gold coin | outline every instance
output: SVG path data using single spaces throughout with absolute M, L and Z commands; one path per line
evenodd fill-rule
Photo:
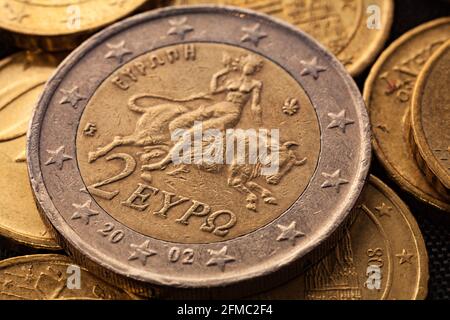
M 27 127 L 32 110 L 47 80 L 51 76 L 60 59 L 52 55 L 21 52 L 0 61 L 0 191 L 0 235 L 24 244 L 39 248 L 54 249 L 59 248 L 48 231 L 37 210 L 28 179 L 27 168 L 25 153 Z
M 262 12 L 282 19 L 296 26 L 311 35 L 333 52 L 344 65 L 352 76 L 356 76 L 372 63 L 382 48 L 389 34 L 393 19 L 394 4 L 392 0 L 287 0 L 219 0 L 215 1 L 207 0 L 171 0 L 171 3 L 179 5 L 212 3 L 238 6 Z
M 144 4 L 147 0 L 63 0 L 59 1 L 49 0 L 0 0 L 0 28 L 11 32 L 17 45 L 23 48 L 43 48 L 52 51 L 71 49 L 81 42 L 88 34 L 128 15 Z
M 359 205 L 354 210 L 358 211 L 356 220 L 347 230 L 338 244 L 330 250 L 329 254 L 310 268 L 303 275 L 280 287 L 258 296 L 263 299 L 354 300 L 360 299 L 369 300 L 389 300 L 424 299 L 427 293 L 428 271 L 428 259 L 425 244 L 417 224 L 408 208 L 392 190 L 377 178 L 372 175 L 362 194 Z
M 447 41 L 433 56 L 426 65 L 418 78 L 413 97 L 412 112 L 412 127 L 414 141 L 418 149 L 416 153 L 418 157 L 418 163 L 423 165 L 422 167 L 430 181 L 445 197 L 450 198 L 450 176 L 449 172 L 450 168 L 450 97 L 448 93 L 448 87 L 450 79 L 450 41 Z
M 76 265 L 67 257 L 62 255 L 48 254 L 41 254 L 39 255 L 33 255 L 17 257 L 4 260 L 0 262 L 0 300 L 55 300 L 88 299 L 113 300 L 127 300 L 136 299 L 136 297 L 101 280 L 93 275 L 87 270 Z
M 373 132 L 373 144 L 376 155 L 393 179 L 405 190 L 411 193 L 416 197 L 438 208 L 450 212 L 450 205 L 428 182 L 415 160 L 410 141 L 410 109 L 413 90 L 417 77 L 427 61 L 432 55 L 450 36 L 450 18 L 442 18 L 422 25 L 408 32 L 393 43 L 381 56 L 372 69 L 366 82 L 364 90 L 364 96 L 368 109 Z

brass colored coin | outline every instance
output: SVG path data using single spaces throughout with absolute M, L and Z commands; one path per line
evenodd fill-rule
M 339 233 L 362 189 L 370 162 L 370 131 L 365 107 L 356 85 L 339 62 L 310 37 L 289 25 L 252 11 L 231 7 L 190 6 L 164 9 L 133 17 L 103 31 L 86 42 L 63 62 L 53 78 L 49 81 L 32 121 L 28 147 L 29 171 L 38 203 L 46 217 L 55 228 L 62 242 L 74 252 L 75 258 L 90 264 L 99 273 L 111 272 L 113 281 L 127 281 L 137 288 L 155 286 L 163 294 L 223 295 L 250 294 L 263 284 L 284 281 L 274 274 L 283 267 L 301 269 L 305 263 L 302 259 Z M 277 166 L 271 174 L 263 173 L 268 167 L 261 148 L 255 161 L 239 160 L 234 148 L 244 144 L 243 156 L 258 144 L 270 144 L 264 130 L 271 132 L 271 140 L 279 134 L 279 147 L 269 153 L 278 156 Z M 172 138 L 181 128 L 196 138 L 198 124 L 202 126 L 201 137 L 193 140 L 206 148 L 199 162 L 192 147 L 183 153 L 188 155 L 183 163 L 177 162 L 182 140 Z M 247 130 L 245 137 L 230 145 L 227 133 L 236 129 Z M 219 161 L 209 162 L 203 158 L 213 140 Z M 114 43 L 123 43 L 122 50 L 110 49 Z M 226 30 L 215 22 L 219 19 L 228 26 Z
M 344 64 L 351 75 L 355 77 L 371 64 L 383 47 L 389 35 L 393 20 L 394 2 L 390 0 L 294 0 L 287 1 L 283 0 L 219 0 L 215 1 L 207 0 L 172 0 L 171 3 L 179 5 L 188 5 L 209 3 L 231 5 L 256 10 L 284 20 L 296 26 L 311 35 L 326 47 Z
M 407 207 L 399 197 L 387 186 L 377 178 L 372 175 L 362 194 L 359 205 L 354 209 L 357 213 L 357 219 L 348 228 L 342 240 L 332 247 L 328 255 L 309 269 L 306 273 L 284 285 L 260 295 L 256 298 L 269 299 L 347 300 L 396 300 L 425 299 L 427 292 L 428 276 L 428 259 L 425 244 L 416 221 Z
M 408 32 L 393 43 L 380 57 L 372 69 L 366 82 L 364 90 L 364 96 L 368 110 L 373 132 L 373 144 L 376 155 L 396 183 L 405 190 L 411 193 L 416 197 L 440 209 L 450 212 L 450 204 L 434 188 L 428 181 L 416 161 L 410 141 L 410 114 L 414 85 L 419 74 L 427 61 L 432 55 L 450 36 L 450 18 L 442 18 L 422 25 Z
M 412 127 L 414 141 L 418 148 L 417 156 L 419 164 L 424 164 L 423 168 L 431 183 L 448 199 L 450 198 L 450 96 L 448 91 L 450 80 L 450 41 L 447 41 L 433 56 L 426 65 L 422 71 L 418 79 L 413 96 L 412 113 Z
M 136 297 L 124 291 L 109 284 L 98 278 L 85 269 L 75 265 L 67 256 L 52 254 L 41 254 L 37 255 L 32 255 L 16 257 L 0 261 L 0 300 L 61 300 L 84 299 L 107 300 L 127 300 L 136 299 Z
M 21 52 L 0 61 L 0 204 L 0 235 L 7 237 L 19 242 L 33 247 L 51 249 L 59 248 L 49 232 L 37 210 L 28 178 L 25 152 L 26 148 L 26 136 L 29 120 L 33 109 L 44 87 L 45 83 L 54 71 L 60 59 L 52 55 Z
M 144 4 L 147 0 L 62 0 L 58 1 L 52 0 L 0 0 L 0 28 L 11 32 L 18 46 L 27 49 L 41 48 L 53 51 L 60 51 L 74 48 L 90 33 L 127 16 Z

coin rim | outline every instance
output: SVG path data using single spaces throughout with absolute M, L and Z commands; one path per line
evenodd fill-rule
M 384 63 L 397 49 L 399 47 L 418 34 L 441 24 L 450 24 L 450 17 L 445 17 L 436 19 L 420 25 L 410 30 L 394 41 L 380 56 L 372 67 L 364 85 L 363 95 L 369 115 L 370 115 L 370 97 L 376 82 L 376 78 L 379 74 Z M 377 158 L 382 165 L 386 170 L 391 179 L 395 181 L 398 186 L 422 201 L 445 212 L 450 212 L 450 204 L 447 204 L 443 199 L 439 200 L 427 194 L 415 186 L 403 177 L 397 169 L 387 159 L 377 141 L 375 133 L 372 136 L 372 147 Z
M 54 207 L 43 180 L 40 164 L 38 148 L 40 144 L 40 122 L 47 109 L 48 101 L 53 94 L 61 76 L 59 71 L 48 81 L 46 92 L 42 95 L 32 119 L 28 133 L 28 162 L 30 178 L 41 212 L 52 224 L 57 230 L 63 246 L 68 248 L 72 252 L 72 248 L 79 252 L 73 254 L 77 256 L 83 255 L 83 260 L 90 260 L 100 267 L 112 272 L 119 277 L 127 276 L 130 280 L 166 287 L 170 285 L 182 288 L 203 288 L 213 286 L 229 286 L 244 282 L 250 278 L 261 277 L 271 275 L 283 268 L 297 262 L 325 242 L 331 234 L 338 231 L 341 224 L 350 214 L 352 208 L 359 196 L 367 178 L 371 159 L 370 130 L 369 121 L 362 97 L 354 81 L 339 61 L 326 49 L 312 38 L 294 27 L 280 20 L 264 14 L 244 9 L 227 6 L 209 5 L 201 6 L 184 6 L 164 8 L 140 14 L 115 24 L 98 33 L 85 42 L 79 47 L 57 68 L 65 72 L 77 62 L 71 61 L 76 57 L 82 57 L 84 53 L 96 47 L 102 39 L 122 31 L 132 26 L 152 20 L 178 15 L 202 12 L 206 13 L 210 12 L 234 15 L 241 14 L 279 24 L 279 26 L 299 36 L 304 41 L 316 47 L 317 51 L 325 55 L 330 64 L 343 79 L 354 102 L 355 111 L 359 117 L 360 124 L 358 130 L 361 135 L 358 154 L 361 160 L 353 183 L 354 187 L 348 194 L 346 198 L 347 202 L 334 224 L 329 226 L 326 231 L 329 235 L 325 234 L 318 236 L 315 243 L 300 250 L 286 254 L 284 259 L 263 268 L 246 272 L 244 278 L 241 272 L 223 279 L 214 280 L 210 279 L 203 281 L 199 280 L 183 279 L 183 283 L 174 283 L 166 278 L 153 272 L 150 278 L 141 268 L 139 272 L 130 272 L 120 268 L 121 263 L 102 254 L 93 252 L 66 222 L 62 223 L 63 219 L 61 214 Z M 66 237 L 67 233 L 73 237 Z
M 431 173 L 442 183 L 443 188 L 450 189 L 450 176 L 442 167 L 432 152 L 427 140 L 422 124 L 422 118 L 421 113 L 422 109 L 422 105 L 421 101 L 424 93 L 424 88 L 426 85 L 431 69 L 439 60 L 439 59 L 444 52 L 450 50 L 450 40 L 448 40 L 437 50 L 427 62 L 420 73 L 414 89 L 412 100 L 411 122 L 414 141 L 421 157 Z M 437 180 L 435 183 L 439 183 Z

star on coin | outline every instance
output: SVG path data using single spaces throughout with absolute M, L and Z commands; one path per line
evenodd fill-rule
M 138 260 L 142 263 L 143 266 L 145 266 L 149 257 L 157 254 L 157 252 L 152 250 L 149 248 L 150 244 L 149 240 L 144 241 L 141 245 L 131 244 L 130 247 L 135 250 L 134 251 L 130 256 L 128 259 L 129 261 Z
M 396 254 L 396 257 L 399 258 L 399 264 L 401 265 L 405 263 L 412 264 L 411 259 L 413 256 L 413 254 L 409 254 L 406 249 L 403 249 L 401 254 Z
M 223 249 L 217 250 L 208 250 L 208 253 L 213 257 L 205 264 L 208 266 L 217 266 L 221 269 L 222 273 L 225 269 L 225 265 L 228 263 L 234 262 L 235 258 L 229 255 L 227 255 L 227 246 L 225 246 L 221 248 Z
M 88 225 L 92 216 L 95 216 L 99 214 L 99 212 L 91 209 L 92 200 L 88 200 L 83 205 L 75 204 L 71 205 L 77 209 L 77 210 L 71 217 L 72 220 L 76 220 L 78 219 L 82 221 L 86 225 Z
M 296 241 L 296 237 L 297 238 L 305 236 L 305 234 L 297 230 L 296 229 L 296 223 L 294 220 L 289 226 L 277 225 L 278 228 L 281 229 L 281 234 L 277 237 L 277 241 L 287 241 L 285 240 L 291 241 L 292 245 L 295 245 Z
M 63 94 L 63 98 L 61 99 L 60 104 L 69 104 L 75 109 L 76 109 L 79 102 L 86 99 L 86 97 L 82 96 L 79 91 L 79 87 L 75 86 L 70 90 L 66 90 L 62 89 L 60 90 Z
M 109 49 L 111 49 L 105 56 L 105 58 L 110 59 L 116 59 L 120 65 L 123 61 L 125 56 L 128 55 L 132 54 L 132 51 L 128 50 L 125 46 L 125 40 L 122 41 L 116 44 L 112 44 L 108 43 L 106 44 Z
M 241 30 L 245 33 L 243 37 L 241 38 L 241 42 L 248 42 L 252 43 L 255 47 L 257 47 L 261 39 L 268 37 L 266 33 L 260 31 L 260 24 L 258 23 L 250 27 L 243 27 Z
M 62 170 L 64 162 L 70 160 L 74 159 L 73 158 L 63 153 L 65 152 L 65 146 L 62 146 L 60 147 L 54 151 L 50 150 L 47 150 L 47 153 L 51 155 L 50 157 L 45 164 L 47 166 L 53 164 L 60 170 Z
M 390 212 L 391 210 L 392 212 L 393 208 L 388 206 L 383 202 L 380 206 L 376 207 L 375 208 L 376 212 L 377 210 L 378 212 L 379 217 L 386 216 L 391 217 Z
M 346 118 L 346 110 L 343 110 L 336 114 L 334 113 L 328 113 L 328 115 L 332 120 L 332 122 L 328 125 L 327 129 L 340 128 L 344 134 L 346 131 L 346 126 L 354 123 L 354 121 L 350 119 Z
M 311 75 L 316 81 L 319 77 L 319 73 L 324 72 L 328 69 L 327 68 L 322 66 L 318 65 L 318 61 L 317 57 L 315 57 L 309 62 L 302 60 L 300 61 L 304 68 L 301 72 L 301 75 L 304 76 Z
M 350 182 L 340 177 L 341 173 L 340 169 L 339 169 L 334 172 L 335 173 L 330 174 L 323 172 L 322 175 L 323 176 L 328 179 L 320 186 L 323 188 L 335 188 L 338 194 L 340 190 L 341 185 L 347 184 Z
M 187 33 L 191 32 L 195 29 L 193 27 L 187 24 L 186 25 L 187 19 L 187 17 L 182 17 L 178 19 L 169 19 L 169 23 L 172 27 L 168 30 L 168 35 L 175 35 L 179 36 L 183 41 Z

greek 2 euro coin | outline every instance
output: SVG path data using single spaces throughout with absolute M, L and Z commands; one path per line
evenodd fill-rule
M 349 214 L 360 193 L 367 175 L 370 157 L 370 139 L 367 115 L 357 87 L 338 60 L 307 35 L 286 24 L 262 14 L 230 7 L 192 6 L 164 9 L 130 18 L 103 31 L 87 41 L 63 62 L 47 86 L 32 120 L 28 149 L 30 177 L 38 204 L 59 235 L 60 241 L 77 259 L 89 264 L 92 271 L 109 275 L 110 280 L 160 288 L 160 294 L 173 290 L 177 295 L 185 289 L 199 292 L 212 287 L 221 288 L 215 292 L 247 294 L 292 276 L 289 272 L 274 273 L 294 267 L 299 270 L 307 255 L 336 233 Z

